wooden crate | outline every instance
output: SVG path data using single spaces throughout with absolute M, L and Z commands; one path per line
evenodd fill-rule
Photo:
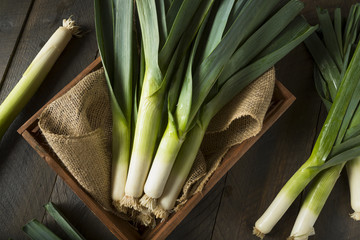
M 165 221 L 157 225 L 154 229 L 150 229 L 141 234 L 136 231 L 129 223 L 104 210 L 79 184 L 74 178 L 63 166 L 58 158 L 49 147 L 38 126 L 38 118 L 45 107 L 51 102 L 64 94 L 89 73 L 101 67 L 101 60 L 99 57 L 85 69 L 26 122 L 18 131 L 24 138 L 38 153 L 71 188 L 90 209 L 109 229 L 117 238 L 133 240 L 138 239 L 165 239 L 190 212 L 211 189 L 226 173 L 246 152 L 277 120 L 289 107 L 296 98 L 278 81 L 276 81 L 274 94 L 268 111 L 265 117 L 263 127 L 260 133 L 256 136 L 249 139 L 238 145 L 231 148 L 224 158 L 220 166 L 211 177 L 203 190 L 202 194 L 196 194 L 189 199 L 181 211 L 173 214 Z

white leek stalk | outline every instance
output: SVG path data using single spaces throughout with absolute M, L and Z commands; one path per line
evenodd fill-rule
M 177 159 L 175 162 L 170 175 L 166 183 L 163 193 L 161 197 L 158 201 L 158 205 L 154 212 L 155 216 L 158 218 L 166 218 L 168 214 L 174 207 L 177 199 L 182 189 L 189 174 L 201 144 L 203 138 L 205 133 L 206 127 L 204 128 L 197 124 L 188 134 L 186 140 L 182 146 L 178 154 Z
M 72 37 L 72 35 L 79 35 L 79 27 L 76 26 L 74 21 L 70 18 L 63 21 L 63 26 L 58 28 L 36 56 L 19 81 L 4 101 L 0 106 L 0 140 L 3 135 L 16 117 L 35 93 L 58 58 Z
M 349 182 L 350 190 L 351 202 L 351 206 L 354 211 L 355 212 L 350 215 L 354 220 L 359 221 L 360 219 L 360 189 L 359 185 L 360 181 L 360 157 L 357 158 L 348 162 L 346 166 Z
M 298 215 L 292 230 L 291 235 L 289 239 L 297 240 L 306 239 L 310 236 L 315 234 L 314 225 L 322 209 L 325 204 L 327 199 L 331 192 L 343 168 L 344 164 L 342 164 L 337 166 L 330 168 L 318 175 L 306 197 Z
M 125 187 L 125 195 L 121 203 L 126 206 L 138 209 L 137 199 L 143 194 L 143 188 L 151 162 L 158 132 L 160 125 L 161 115 L 164 98 L 165 90 L 161 85 L 163 77 L 159 65 L 159 59 L 158 55 L 159 45 L 159 34 L 157 18 L 155 1 L 137 0 L 137 8 L 139 16 L 140 24 L 142 31 L 145 61 L 145 71 L 138 112 L 136 123 L 128 174 Z

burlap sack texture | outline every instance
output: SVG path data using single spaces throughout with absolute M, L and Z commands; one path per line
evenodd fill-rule
M 103 68 L 88 75 L 64 95 L 48 105 L 39 118 L 39 126 L 47 141 L 64 165 L 84 189 L 98 202 L 106 209 L 111 210 L 111 129 L 112 125 L 110 103 Z M 175 211 L 179 210 L 192 194 L 200 192 L 212 174 L 220 164 L 223 157 L 231 147 L 257 134 L 261 130 L 264 117 L 272 97 L 275 80 L 275 70 L 272 68 L 246 88 L 216 115 L 210 124 L 199 153 L 178 202 Z

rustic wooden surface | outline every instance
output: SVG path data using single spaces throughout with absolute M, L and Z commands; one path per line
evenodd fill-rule
M 81 26 L 88 32 L 82 39 L 73 39 L 63 53 L 37 93 L 7 131 L 0 144 L 0 239 L 27 239 L 21 230 L 22 225 L 33 218 L 40 220 L 65 239 L 51 218 L 46 215 L 42 206 L 50 200 L 56 203 L 65 214 L 87 239 L 116 239 L 71 190 L 16 132 L 21 125 L 83 69 L 97 57 L 97 50 L 93 18 L 93 5 L 91 0 L 0 0 L 0 103 L 5 98 L 40 49 L 64 18 L 73 15 Z M 304 46 L 299 46 L 276 66 L 278 79 L 298 98 L 290 109 L 247 153 L 211 191 L 178 227 L 173 232 L 168 239 L 257 239 L 251 235 L 251 229 L 254 223 L 270 203 L 283 185 L 309 155 L 316 136 L 324 118 L 324 112 L 313 86 L 312 73 L 312 61 Z M 350 211 L 347 180 L 345 171 L 337 183 L 315 226 L 316 234 L 312 239 L 360 239 L 360 225 L 348 217 Z M 306 7 L 302 13 L 312 24 L 316 24 L 315 5 L 333 9 L 338 6 L 343 7 L 343 14 L 347 13 L 350 5 L 358 1 L 350 0 L 304 0 Z M 266 239 L 286 239 L 291 229 L 301 202 L 300 196 Z

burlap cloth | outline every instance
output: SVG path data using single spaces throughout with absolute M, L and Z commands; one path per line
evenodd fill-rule
M 48 143 L 68 170 L 85 190 L 99 203 L 106 209 L 111 210 L 111 134 L 112 122 L 109 98 L 103 68 L 88 75 L 64 95 L 48 105 L 39 118 L 39 126 Z M 199 153 L 178 202 L 176 210 L 180 209 L 181 207 L 191 195 L 202 190 L 204 185 L 219 165 L 223 157 L 231 147 L 257 134 L 261 130 L 264 117 L 272 97 L 275 79 L 275 70 L 272 68 L 261 77 L 252 83 L 237 96 L 223 109 L 216 115 L 210 124 Z

